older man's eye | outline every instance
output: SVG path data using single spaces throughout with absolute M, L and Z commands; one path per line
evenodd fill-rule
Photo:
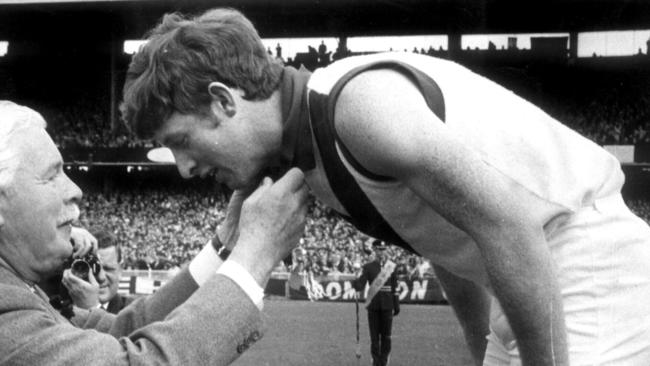
M 53 181 L 59 176 L 59 172 L 57 171 L 50 174 L 45 177 L 45 181 L 49 182 Z
M 49 182 L 53 181 L 59 177 L 63 172 L 63 168 L 62 164 L 61 164 L 49 169 L 43 174 L 41 178 L 43 182 Z

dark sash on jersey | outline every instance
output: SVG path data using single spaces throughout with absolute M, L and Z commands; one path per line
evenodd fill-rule
M 359 73 L 373 69 L 388 68 L 393 69 L 409 77 L 419 89 L 423 95 L 429 107 L 440 120 L 445 121 L 445 108 L 442 93 L 437 84 L 429 76 L 407 64 L 395 61 L 382 61 L 358 67 L 350 71 L 336 83 L 328 95 L 320 94 L 314 91 L 309 92 L 310 121 L 323 162 L 324 169 L 330 186 L 338 200 L 350 215 L 345 218 L 361 231 L 373 237 L 401 247 L 413 253 L 418 254 L 408 243 L 399 236 L 382 216 L 363 191 L 341 160 L 337 152 L 337 144 L 350 163 L 362 174 L 376 180 L 389 180 L 393 178 L 379 176 L 363 168 L 353 157 L 338 137 L 334 127 L 334 115 L 335 103 L 339 94 L 346 83 Z

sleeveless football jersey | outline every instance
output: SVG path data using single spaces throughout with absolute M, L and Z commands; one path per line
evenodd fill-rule
M 487 164 L 537 196 L 571 211 L 593 204 L 596 199 L 620 193 L 624 178 L 618 160 L 596 144 L 563 125 L 537 107 L 503 87 L 453 62 L 428 56 L 405 53 L 386 53 L 346 58 L 314 72 L 307 84 L 312 121 L 322 119 L 333 126 L 333 112 L 338 94 L 346 82 L 363 71 L 379 68 L 392 68 L 408 76 L 420 89 L 433 113 Z M 446 221 L 404 184 L 396 180 L 374 175 L 358 164 L 341 143 L 336 141 L 337 155 L 372 204 L 387 223 L 413 250 L 456 274 L 479 283 L 487 284 L 487 278 L 477 246 L 469 236 Z M 314 143 L 316 169 L 306 173 L 307 182 L 320 200 L 341 213 L 348 214 L 332 189 L 324 170 L 324 165 L 331 164 Z

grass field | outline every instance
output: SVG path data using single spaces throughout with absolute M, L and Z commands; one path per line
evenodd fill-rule
M 362 357 L 358 362 L 355 356 L 355 310 L 354 303 L 319 302 L 276 300 L 266 300 L 265 305 L 266 328 L 264 337 L 243 354 L 233 365 L 240 366 L 289 365 L 319 366 L 326 365 L 371 365 L 366 309 L 360 304 L 360 328 Z M 414 305 L 402 304 L 400 315 L 393 320 L 393 350 L 391 354 L 391 366 L 459 366 L 472 365 L 470 356 L 465 346 L 461 330 L 450 307 L 442 305 Z

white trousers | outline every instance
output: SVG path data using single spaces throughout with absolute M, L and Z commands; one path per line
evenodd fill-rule
M 630 212 L 619 195 L 598 200 L 591 206 L 581 209 L 547 233 L 547 239 L 555 262 L 563 302 L 571 366 L 591 365 L 606 366 L 650 366 L 650 227 L 642 220 Z M 498 302 L 494 299 L 492 304 L 488 344 L 484 362 L 485 366 L 521 365 L 515 339 Z

